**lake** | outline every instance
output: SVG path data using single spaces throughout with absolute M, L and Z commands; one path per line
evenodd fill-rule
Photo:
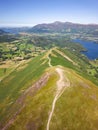
M 73 41 L 79 43 L 85 48 L 86 48 L 87 51 L 85 52 L 81 52 L 81 53 L 86 55 L 90 60 L 94 60 L 94 59 L 98 58 L 98 44 L 94 42 L 81 40 L 80 39 L 76 39 Z

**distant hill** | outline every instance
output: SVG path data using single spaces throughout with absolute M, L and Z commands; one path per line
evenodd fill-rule
M 17 34 L 21 32 L 26 32 L 31 28 L 27 27 L 5 27 L 1 29 L 4 30 L 6 32 L 14 34 Z
M 0 29 L 0 43 L 3 42 L 10 42 L 15 40 L 16 38 L 17 40 L 17 37 L 9 32 L 5 31 L 2 27 L 2 29 Z
M 61 33 L 67 33 L 65 32 L 70 33 L 79 33 L 77 32 L 81 33 L 79 32 L 85 32 L 89 33 L 90 30 L 90 32 L 95 31 L 95 33 L 98 29 L 98 25 L 96 24 L 82 24 L 67 22 L 63 22 L 55 21 L 57 22 L 46 24 L 47 23 L 43 24 L 39 24 L 30 29 L 29 32 L 40 33 L 50 33 L 54 32 Z

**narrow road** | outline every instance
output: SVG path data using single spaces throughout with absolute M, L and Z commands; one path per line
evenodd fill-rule
M 70 86 L 70 82 L 67 77 L 65 77 L 63 70 L 63 68 L 62 70 L 59 66 L 57 69 L 56 67 L 56 72 L 57 72 L 59 76 L 59 80 L 57 82 L 57 88 L 56 92 L 52 105 L 51 112 L 50 112 L 47 124 L 47 129 L 45 130 L 49 130 L 50 124 L 55 107 L 56 103 L 56 102 L 60 97 L 63 93 L 66 88 Z M 49 66 L 52 67 L 51 62 L 51 60 L 48 55 L 49 62 Z

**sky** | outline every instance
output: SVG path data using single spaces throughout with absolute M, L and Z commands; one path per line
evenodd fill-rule
M 93 23 L 98 24 L 98 0 L 0 0 L 0 26 L 33 26 L 37 24 L 46 23 L 51 23 L 57 21 L 66 22 L 80 23 L 84 24 Z

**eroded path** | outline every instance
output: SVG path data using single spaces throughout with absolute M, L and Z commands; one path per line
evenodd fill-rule
M 60 66 L 56 68 L 56 72 L 58 73 L 59 77 L 59 79 L 56 84 L 57 85 L 56 92 L 52 105 L 51 112 L 50 112 L 47 124 L 47 129 L 45 130 L 49 130 L 50 124 L 52 117 L 55 107 L 57 101 L 63 93 L 66 88 L 70 86 L 70 82 L 67 77 L 64 73 L 64 71 Z M 49 63 L 50 68 L 52 66 L 51 63 L 51 59 L 49 57 L 48 55 Z

